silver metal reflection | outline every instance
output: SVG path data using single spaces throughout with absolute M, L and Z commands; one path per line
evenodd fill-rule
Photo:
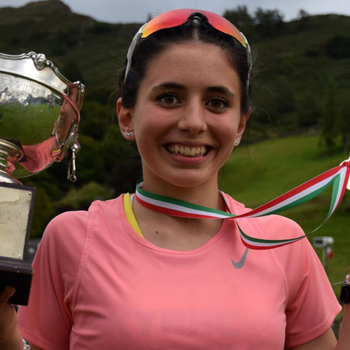
M 0 53 L 0 182 L 19 183 L 17 179 L 39 173 L 55 162 L 61 161 L 64 157 L 68 157 L 68 178 L 72 181 L 76 181 L 75 156 L 80 148 L 77 138 L 78 138 L 79 111 L 82 107 L 84 92 L 84 85 L 79 82 L 72 83 L 62 76 L 52 62 L 46 59 L 45 55 L 29 52 L 28 54 L 16 55 L 9 55 Z

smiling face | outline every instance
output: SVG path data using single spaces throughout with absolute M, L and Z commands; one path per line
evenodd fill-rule
M 241 97 L 239 77 L 228 61 L 223 50 L 217 46 L 201 43 L 187 43 L 172 45 L 152 60 L 140 85 L 135 108 L 123 108 L 119 99 L 118 103 L 118 116 L 120 128 L 123 134 L 133 131 L 142 160 L 145 190 L 154 191 L 163 184 L 186 188 L 207 185 L 217 187 L 218 172 L 232 152 L 235 140 L 240 141 L 250 112 L 242 116 L 240 103 Z

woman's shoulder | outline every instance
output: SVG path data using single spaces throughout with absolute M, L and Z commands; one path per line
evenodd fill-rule
M 60 214 L 53 218 L 48 224 L 44 232 L 42 239 L 43 243 L 53 244 L 59 247 L 62 245 L 67 246 L 81 246 L 83 245 L 91 227 L 98 226 L 98 222 L 104 219 L 101 218 L 109 215 L 114 212 L 114 210 L 120 201 L 119 197 L 115 199 L 104 201 L 99 200 L 92 202 L 87 210 L 83 210 L 67 211 Z

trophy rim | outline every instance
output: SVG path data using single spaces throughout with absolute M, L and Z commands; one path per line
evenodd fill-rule
M 13 55 L 0 52 L 0 60 L 19 61 L 27 59 L 32 59 L 34 68 L 38 71 L 41 71 L 46 68 L 50 69 L 54 74 L 61 84 L 65 84 L 65 88 L 59 88 L 51 84 L 43 79 L 39 79 L 35 77 L 26 75 L 26 74 L 19 72 L 14 69 L 9 69 L 0 65 L 0 73 L 8 74 L 13 75 L 20 77 L 24 79 L 30 80 L 43 85 L 48 88 L 55 91 L 62 96 L 67 96 L 66 92 L 68 88 L 73 86 L 77 87 L 80 95 L 85 94 L 85 85 L 80 82 L 81 81 L 72 82 L 60 73 L 59 69 L 54 65 L 52 61 L 46 58 L 45 54 L 41 53 L 37 53 L 31 50 L 30 52 L 17 55 Z M 82 99 L 80 98 L 77 106 L 79 110 L 82 108 Z
M 50 67 L 56 74 L 58 78 L 59 78 L 67 84 L 72 84 L 72 82 L 68 80 L 65 76 L 62 75 L 58 69 L 53 63 L 53 62 L 47 59 L 45 55 L 41 53 L 37 53 L 33 51 L 28 52 L 30 53 L 24 53 L 17 55 L 12 55 L 0 52 L 0 58 L 2 58 L 12 60 L 20 60 L 28 58 L 32 58 L 37 69 L 41 70 L 46 67 Z M 40 58 L 43 57 L 44 61 L 42 62 L 37 61 L 37 58 Z

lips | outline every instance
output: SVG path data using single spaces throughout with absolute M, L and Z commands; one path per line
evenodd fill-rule
M 179 155 L 187 157 L 199 157 L 204 156 L 207 152 L 207 147 L 205 146 L 190 147 L 177 144 L 168 144 L 167 148 L 169 152 L 175 155 Z

